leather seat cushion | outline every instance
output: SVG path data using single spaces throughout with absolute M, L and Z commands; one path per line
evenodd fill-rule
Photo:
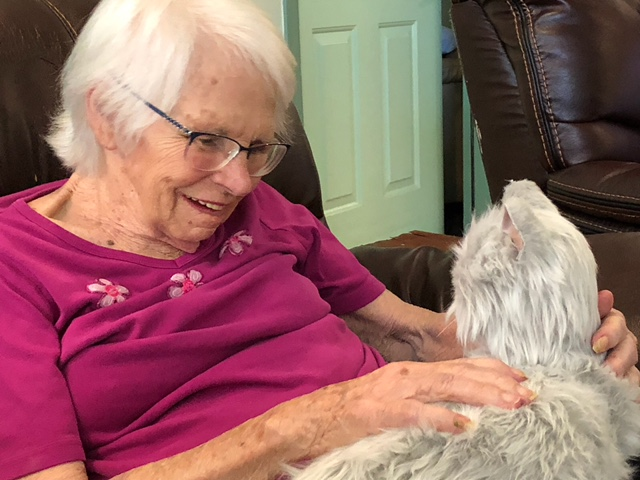
M 560 209 L 574 212 L 580 216 L 594 217 L 600 219 L 605 223 L 621 224 L 615 231 L 635 231 L 640 230 L 640 163 L 602 160 L 579 164 L 550 174 L 547 184 L 547 194 Z

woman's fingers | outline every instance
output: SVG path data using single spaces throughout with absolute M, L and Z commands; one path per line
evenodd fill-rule
M 633 371 L 638 360 L 638 338 L 628 329 L 625 317 L 621 312 L 613 308 L 613 294 L 607 290 L 599 291 L 598 302 L 599 314 L 603 320 L 601 325 L 592 338 L 593 351 L 599 354 L 608 352 L 605 362 L 618 376 L 635 379 L 637 371 Z
M 624 377 L 628 377 L 630 373 L 634 370 L 638 360 L 638 340 L 634 334 L 627 330 L 627 334 L 609 352 L 605 360 L 605 364 L 609 366 L 618 376 Z
M 613 307 L 614 303 L 614 297 L 611 291 L 607 290 L 603 290 L 598 292 L 598 308 L 601 319 L 607 316 Z
M 485 368 L 498 371 L 510 376 L 516 380 L 521 382 L 527 379 L 527 377 L 525 373 L 518 369 L 513 368 L 507 365 L 503 362 L 499 360 L 492 358 L 477 358 L 472 360 L 468 359 L 461 359 L 461 361 L 466 362 L 472 361 L 474 365 Z
M 592 338 L 592 342 L 593 348 L 596 353 L 603 353 L 608 350 L 617 346 L 625 337 L 629 333 L 624 315 L 619 311 L 615 309 L 611 309 L 607 315 L 603 318 L 602 323 Z
M 501 362 L 490 359 L 483 359 L 473 360 L 463 359 L 450 362 L 444 362 L 431 364 L 434 368 L 428 383 L 424 384 L 424 389 L 418 392 L 416 398 L 426 403 L 435 402 L 454 402 L 475 405 L 491 405 L 507 409 L 518 408 L 531 402 L 537 395 L 520 383 L 526 378 L 523 373 L 513 369 Z
M 508 409 L 518 408 L 529 403 L 536 397 L 535 393 L 520 384 L 526 378 L 522 372 L 511 368 L 498 360 L 490 359 L 461 359 L 452 361 L 425 363 L 399 362 L 388 365 L 377 372 L 369 379 L 363 377 L 363 381 L 372 383 L 365 388 L 369 395 L 381 395 L 380 400 L 395 398 L 397 402 L 415 400 L 424 404 L 439 402 L 453 402 L 474 405 L 490 405 Z
M 380 433 L 381 430 L 414 426 L 425 428 L 433 428 L 437 430 L 453 433 L 460 433 L 466 430 L 470 423 L 470 419 L 463 415 L 454 412 L 438 404 L 429 403 L 425 403 L 418 400 L 406 400 L 404 401 L 395 401 L 386 405 L 381 409 L 369 416 L 370 420 L 377 424 L 375 428 L 368 433 L 371 434 Z
M 472 424 L 471 420 L 466 416 L 459 414 L 440 406 L 429 404 L 424 404 L 421 408 L 420 416 L 417 425 L 423 428 L 431 428 L 443 432 L 458 434 L 467 430 Z

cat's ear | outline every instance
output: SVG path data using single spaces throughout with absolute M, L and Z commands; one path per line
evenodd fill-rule
M 502 228 L 503 232 L 509 236 L 512 243 L 515 247 L 518 252 L 517 258 L 519 258 L 525 246 L 525 242 L 519 230 L 513 221 L 508 209 L 506 206 L 503 206 L 504 216 L 503 214 Z

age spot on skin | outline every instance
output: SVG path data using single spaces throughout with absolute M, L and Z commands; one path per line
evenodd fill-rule
M 106 242 L 108 246 L 114 246 L 115 244 L 116 243 L 112 240 L 109 240 Z
M 404 367 L 400 370 L 399 374 L 402 376 L 407 376 L 409 374 L 409 370 L 405 367 Z

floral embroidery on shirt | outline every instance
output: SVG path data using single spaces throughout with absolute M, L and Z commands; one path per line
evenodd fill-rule
M 201 281 L 203 277 L 201 273 L 195 270 L 191 270 L 185 274 L 182 273 L 176 274 L 171 277 L 171 281 L 177 284 L 169 287 L 168 294 L 170 298 L 176 298 L 195 289 L 202 284 Z
M 91 293 L 103 293 L 105 294 L 98 303 L 98 307 L 107 307 L 112 305 L 115 303 L 120 303 L 126 300 L 125 296 L 129 295 L 129 290 L 123 286 L 114 284 L 114 283 L 106 279 L 100 279 L 95 283 L 87 285 L 87 290 Z
M 220 251 L 219 258 L 222 258 L 223 254 L 228 251 L 233 255 L 236 256 L 240 255 L 244 253 L 245 247 L 250 246 L 253 242 L 252 236 L 248 234 L 246 230 L 242 230 L 232 235 L 223 245 Z

